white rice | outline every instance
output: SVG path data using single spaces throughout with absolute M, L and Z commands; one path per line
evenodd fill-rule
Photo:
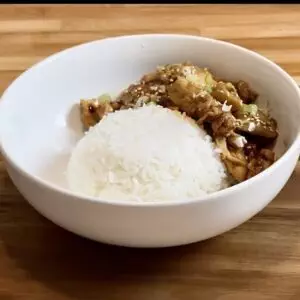
M 81 194 L 98 197 L 105 200 L 152 202 L 163 202 L 198 198 L 226 187 L 227 185 L 225 168 L 221 162 L 218 153 L 215 149 L 210 137 L 195 122 L 179 113 L 159 106 L 149 105 L 136 109 L 123 110 L 108 114 L 79 141 L 72 154 L 67 171 L 67 178 L 69 185 L 72 190 Z

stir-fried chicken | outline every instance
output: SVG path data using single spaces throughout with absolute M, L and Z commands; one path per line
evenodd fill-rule
M 105 115 L 110 112 L 114 111 L 114 109 L 110 102 L 106 101 L 102 101 L 98 99 L 93 99 L 89 100 L 81 100 L 80 102 L 80 106 L 81 120 L 83 124 L 83 125 L 86 130 L 98 123 L 103 117 Z
M 258 146 L 258 139 L 264 139 L 266 143 L 271 145 L 278 136 L 276 121 L 257 107 L 254 103 L 258 96 L 247 83 L 241 80 L 235 83 L 217 79 L 207 70 L 187 62 L 180 64 L 170 64 L 158 67 L 156 71 L 143 76 L 139 82 L 131 85 L 125 90 L 113 101 L 102 95 L 99 99 L 85 100 L 80 101 L 82 123 L 86 129 L 94 125 L 102 119 L 105 114 L 121 109 L 135 108 L 152 103 L 182 112 L 196 121 L 200 125 L 208 129 L 221 153 L 221 157 L 229 173 L 238 183 L 259 173 L 269 167 L 275 160 L 274 151 Z M 248 143 L 249 135 L 252 140 Z
M 255 102 L 258 96 L 258 94 L 250 88 L 250 86 L 245 81 L 239 80 L 235 85 L 237 92 L 240 98 L 242 99 L 243 103 L 247 104 L 250 103 Z
M 246 179 L 248 170 L 247 169 L 247 160 L 245 155 L 242 149 L 237 147 L 230 147 L 227 143 L 227 141 L 225 137 L 218 137 L 215 141 L 218 148 L 221 152 L 221 157 L 225 164 L 229 172 L 236 181 L 240 182 L 245 180 Z
M 247 178 L 250 178 L 258 174 L 269 167 L 273 164 L 275 160 L 275 156 L 274 152 L 268 149 L 262 149 L 249 161 L 248 166 L 248 173 Z
M 232 106 L 232 111 L 237 111 L 241 109 L 243 104 L 242 100 L 240 99 L 236 90 L 232 83 L 228 82 L 225 83 L 221 81 L 217 82 L 214 86 L 211 94 L 215 99 L 221 103 L 223 103 L 227 102 L 227 104 Z

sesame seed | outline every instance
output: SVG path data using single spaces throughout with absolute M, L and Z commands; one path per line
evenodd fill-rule
M 248 127 L 248 131 L 252 132 L 253 130 L 254 132 L 255 126 L 256 128 L 255 123 L 251 122 L 250 122 Z

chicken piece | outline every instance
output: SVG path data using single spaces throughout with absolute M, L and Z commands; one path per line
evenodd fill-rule
M 247 176 L 248 169 L 247 168 L 247 160 L 245 155 L 243 151 L 243 149 L 239 148 L 237 149 L 229 148 L 227 144 L 226 139 L 225 137 L 219 137 L 215 139 L 215 141 L 217 146 L 221 152 L 221 157 L 226 167 L 228 172 L 236 181 L 241 182 L 245 180 Z
M 274 163 L 275 159 L 275 153 L 272 151 L 268 149 L 261 149 L 258 154 L 251 158 L 248 164 L 248 170 L 247 178 L 250 178 L 260 173 L 271 166 Z
M 250 88 L 250 86 L 245 81 L 239 80 L 235 85 L 237 92 L 239 96 L 243 101 L 246 104 L 250 103 L 255 102 L 258 96 L 258 94 Z
M 106 101 L 101 101 L 98 99 L 91 99 L 89 100 L 81 100 L 80 103 L 80 109 L 81 121 L 83 125 L 85 130 L 87 130 L 91 127 L 97 124 L 106 114 L 114 111 L 114 109 L 110 103 Z
M 236 124 L 234 116 L 231 113 L 222 111 L 222 105 L 217 101 L 206 91 L 204 91 L 194 85 L 184 78 L 180 76 L 175 82 L 167 87 L 168 94 L 170 98 L 179 109 L 184 112 L 189 116 L 195 119 L 200 126 L 204 121 L 209 121 L 212 125 L 212 129 L 215 136 L 226 136 L 230 135 L 234 131 Z
M 215 100 L 208 92 L 197 87 L 183 77 L 179 77 L 174 83 L 167 86 L 167 91 L 170 99 L 180 110 L 184 112 L 189 116 L 197 120 L 199 124 L 208 118 L 210 121 L 221 114 L 222 114 L 222 105 Z
M 168 99 L 167 91 L 165 85 L 160 82 L 147 82 L 141 81 L 140 83 L 134 84 L 129 86 L 129 88 L 122 92 L 120 96 L 118 97 L 117 101 L 122 109 L 142 107 L 145 104 L 152 102 L 158 104 L 163 101 L 165 104 Z
M 233 178 L 238 182 L 242 182 L 246 180 L 247 176 L 247 166 L 245 165 L 233 163 L 232 161 L 228 159 L 224 159 L 224 163 L 228 171 Z M 237 157 L 242 159 L 243 157 L 243 152 L 240 150 L 238 150 L 233 154 Z
M 213 132 L 215 136 L 219 136 L 226 137 L 230 136 L 233 132 L 236 126 L 236 121 L 234 117 L 231 113 L 227 112 L 224 112 L 221 114 L 211 122 Z
M 237 125 L 237 129 L 242 132 L 245 132 L 249 134 L 254 136 L 258 136 L 270 139 L 276 139 L 278 135 L 277 128 L 277 124 L 275 120 L 271 118 L 261 110 L 257 108 L 255 115 L 245 111 L 236 112 L 236 116 L 238 120 Z
M 215 83 L 212 74 L 206 69 L 200 68 L 188 62 L 181 64 L 168 64 L 157 68 L 156 72 L 150 73 L 145 75 L 142 79 L 142 81 L 147 82 L 160 81 L 167 85 L 171 84 L 176 81 L 180 77 L 186 79 L 189 83 L 199 89 L 206 90 L 210 92 L 212 87 Z
M 223 114 L 222 107 L 219 102 L 218 102 L 209 94 L 205 94 L 203 95 L 199 95 L 197 98 L 199 102 L 198 101 L 197 112 L 197 124 L 202 125 L 204 121 L 210 122 L 211 123 Z
M 147 74 L 142 77 L 141 81 L 146 83 L 160 81 L 165 84 L 169 84 L 173 82 L 177 79 L 178 76 L 182 75 L 180 71 L 182 65 L 180 64 L 174 64 L 170 65 L 166 65 L 157 67 L 157 69 L 153 72 Z
M 228 82 L 224 82 L 220 81 L 215 84 L 212 89 L 211 95 L 218 101 L 222 103 L 227 103 L 227 104 L 232 106 L 232 111 L 237 111 L 242 109 L 242 107 L 243 103 L 238 94 L 235 88 L 232 83 Z
M 158 68 L 155 72 L 147 74 L 141 79 L 139 83 L 131 85 L 130 87 L 121 94 L 117 101 L 120 103 L 122 108 L 139 107 L 146 103 L 151 102 L 173 109 L 176 107 L 176 102 L 172 103 L 168 94 L 168 86 L 178 80 L 180 84 L 189 84 L 186 88 L 181 89 L 182 93 L 179 91 L 175 91 L 183 98 L 189 88 L 188 92 L 197 94 L 203 90 L 211 90 L 211 86 L 214 84 L 214 80 L 211 74 L 206 69 L 202 69 L 189 63 L 185 63 L 183 64 L 169 64 Z M 191 105 L 190 101 L 186 106 Z
M 195 86 L 183 77 L 179 77 L 174 83 L 168 86 L 167 87 L 167 91 L 170 98 L 175 105 L 179 107 L 179 109 L 183 111 L 189 116 L 197 118 L 198 104 L 199 101 L 196 99 L 196 95 L 197 95 L 201 92 L 200 88 Z M 205 95 L 204 91 L 202 96 L 204 96 Z

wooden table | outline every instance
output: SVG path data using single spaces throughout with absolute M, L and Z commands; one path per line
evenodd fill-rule
M 98 244 L 71 234 L 47 221 L 31 208 L 14 187 L 6 173 L 0 160 L 0 300 L 61 300 L 74 299 L 87 300 L 91 299 L 104 300 L 116 299 L 125 300 L 263 300 L 300 300 L 300 201 L 299 197 L 300 167 L 296 169 L 292 177 L 282 192 L 266 209 L 251 220 L 233 231 L 204 242 L 179 248 L 148 250 L 119 248 Z M 32 6 L 0 5 L 0 92 L 2 93 L 13 79 L 32 64 L 57 51 L 80 43 L 109 36 L 147 32 L 187 33 L 219 38 L 253 49 L 277 62 L 295 77 L 300 79 L 300 5 L 241 5 L 157 6 L 101 5 L 97 6 L 43 5 Z

